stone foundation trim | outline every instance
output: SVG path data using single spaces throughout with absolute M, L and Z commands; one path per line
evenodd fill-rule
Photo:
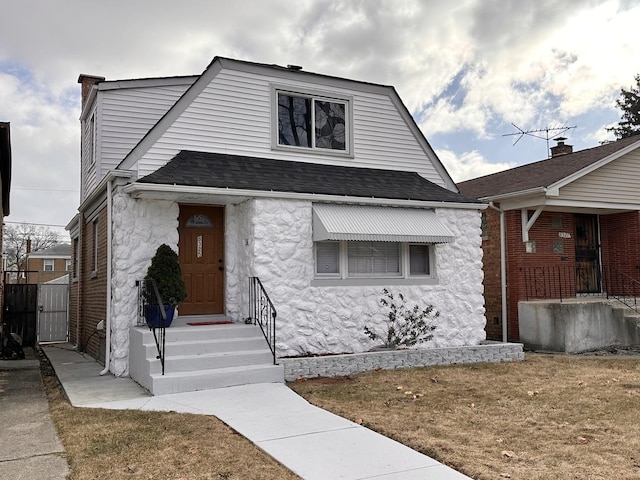
M 388 370 L 441 365 L 466 364 L 489 362 L 508 362 L 524 360 L 523 344 L 518 343 L 492 343 L 483 345 L 424 349 L 393 350 L 348 354 L 308 357 L 279 358 L 277 362 L 284 366 L 285 376 L 285 381 L 293 381 L 299 378 L 330 377 L 346 376 L 378 369 Z

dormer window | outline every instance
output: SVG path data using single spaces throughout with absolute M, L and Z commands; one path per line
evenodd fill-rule
M 349 101 L 345 99 L 339 99 L 281 91 L 277 91 L 277 147 L 300 147 L 308 149 L 319 149 L 336 153 L 349 153 L 350 148 L 349 141 L 350 130 L 349 121 Z

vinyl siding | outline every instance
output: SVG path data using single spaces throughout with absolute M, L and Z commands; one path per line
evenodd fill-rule
M 560 198 L 568 200 L 632 204 L 640 204 L 640 190 L 638 186 L 640 182 L 640 150 L 635 150 L 613 161 L 606 165 L 560 189 Z
M 101 152 L 100 179 L 110 170 L 114 169 L 179 98 L 190 85 L 171 86 L 136 88 L 127 88 L 103 91 L 101 106 Z
M 320 83 L 314 84 L 291 81 L 232 70 L 222 70 L 141 159 L 138 165 L 138 176 L 149 174 L 169 161 L 181 150 L 185 149 L 208 152 L 217 152 L 323 164 L 414 171 L 438 185 L 445 186 L 445 182 L 391 100 L 387 95 L 344 89 L 332 91 Z M 272 149 L 271 112 L 272 85 L 289 89 L 318 92 L 329 97 L 333 95 L 352 97 L 353 123 L 353 157 L 327 155 L 303 149 L 299 152 Z
M 98 126 L 97 109 L 95 105 L 91 111 L 82 122 L 81 127 L 82 136 L 81 141 L 81 196 L 83 200 L 86 196 L 98 183 L 96 175 L 96 167 L 97 157 L 92 162 L 91 158 L 93 145 L 92 139 L 91 124 L 92 116 Z M 94 131 L 98 132 L 97 126 Z

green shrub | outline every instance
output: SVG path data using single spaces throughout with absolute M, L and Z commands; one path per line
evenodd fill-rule
M 144 279 L 144 284 L 145 300 L 147 304 L 158 304 L 150 280 L 155 278 L 163 304 L 167 305 L 176 306 L 185 299 L 187 295 L 185 285 L 181 273 L 178 255 L 172 248 L 163 243 L 157 250 L 151 261 L 151 264 Z

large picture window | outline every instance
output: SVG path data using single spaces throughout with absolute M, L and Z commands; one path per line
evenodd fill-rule
M 277 141 L 278 146 L 289 146 L 345 152 L 349 152 L 348 137 L 348 102 L 344 100 L 331 99 L 309 95 L 304 95 L 287 92 L 277 92 L 277 120 L 278 124 Z
M 412 244 L 393 242 L 350 241 L 320 241 L 315 243 L 316 278 L 334 278 L 338 279 L 359 278 L 405 278 L 416 277 L 431 278 L 433 273 L 431 267 L 431 257 L 433 253 L 433 246 L 429 244 Z

